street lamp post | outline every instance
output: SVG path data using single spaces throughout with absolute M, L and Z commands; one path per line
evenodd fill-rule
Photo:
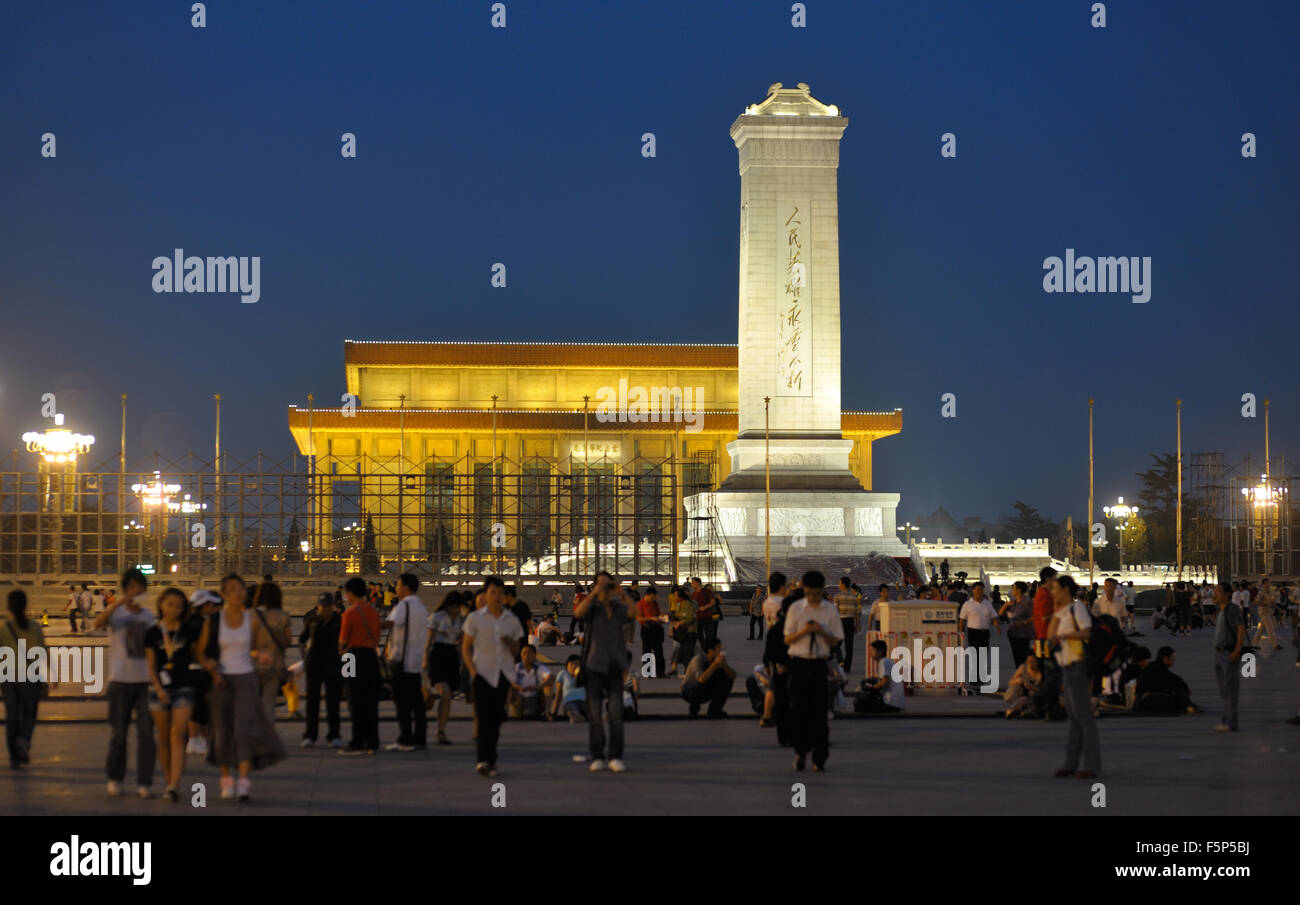
M 913 530 L 919 530 L 919 526 L 913 526 L 910 521 L 896 527 L 896 531 L 905 531 L 905 542 L 910 550 L 911 542 L 911 534 Z
M 316 500 L 318 489 L 316 471 L 316 459 L 314 445 L 313 414 L 314 410 L 314 394 L 308 393 L 308 467 L 309 477 L 308 510 L 308 537 L 310 541 L 307 550 L 314 546 L 318 545 L 317 536 Z M 304 550 L 308 577 L 312 575 L 312 563 L 310 555 Z
M 1094 398 L 1089 398 L 1089 482 L 1088 521 L 1086 529 L 1088 540 L 1089 583 L 1090 588 L 1094 580 L 1095 561 L 1092 526 L 1094 515 L 1095 495 L 1094 472 L 1095 459 L 1094 454 Z M 1069 546 L 1073 547 L 1073 538 L 1071 537 Z
M 584 404 L 583 463 L 583 478 L 581 494 L 582 507 L 581 512 L 581 523 L 582 536 L 580 541 L 578 571 L 583 575 L 587 547 L 588 517 L 589 463 L 589 425 L 588 420 L 590 395 L 583 395 Z
M 398 477 L 398 503 L 397 552 L 398 574 L 403 573 L 404 563 L 404 492 L 406 464 L 405 459 L 405 438 L 404 427 L 405 407 L 405 394 L 399 394 L 399 454 Z
M 1127 528 L 1129 519 L 1138 514 L 1138 507 L 1125 504 L 1121 495 L 1114 505 L 1104 507 L 1103 511 L 1105 515 L 1118 521 L 1119 541 L 1118 547 L 1119 551 L 1120 568 L 1121 572 L 1124 566 L 1123 555 L 1123 531 Z
M 149 514 L 152 523 L 155 546 L 154 559 L 155 574 L 162 574 L 163 556 L 166 539 L 168 513 L 177 507 L 172 500 L 181 490 L 181 485 L 162 482 L 160 471 L 155 471 L 153 479 L 149 482 L 132 484 L 131 489 L 140 499 L 142 509 Z
M 63 427 L 64 419 L 63 414 L 54 414 L 55 426 L 42 432 L 26 432 L 21 436 L 27 450 L 38 455 L 38 498 L 37 514 L 36 578 L 39 585 L 42 571 L 41 561 L 44 544 L 44 524 L 48 507 L 46 486 L 49 486 L 48 498 L 53 499 L 57 508 L 54 517 L 50 519 L 59 534 L 54 543 L 52 567 L 55 572 L 62 571 L 61 549 L 62 545 L 63 513 L 75 511 L 75 503 L 68 504 L 69 486 L 75 486 L 76 461 L 78 455 L 87 453 L 95 441 L 94 436 L 77 434 Z M 57 498 L 54 491 L 56 479 L 59 487 Z
M 765 534 L 765 561 L 766 573 L 768 577 L 772 575 L 770 541 L 771 534 L 770 517 L 770 420 L 769 416 L 770 404 L 770 397 L 764 397 L 765 407 L 765 508 L 764 516 Z
M 123 519 L 125 515 L 125 474 L 126 452 L 126 438 L 125 421 L 126 417 L 127 393 L 121 393 L 121 428 L 119 462 L 119 474 L 117 498 L 118 523 L 117 540 L 118 564 L 118 575 L 125 573 L 125 562 L 126 558 Z
M 1251 537 L 1251 570 L 1254 570 L 1256 545 L 1255 532 L 1259 532 L 1264 542 L 1266 559 L 1261 575 L 1266 577 L 1272 573 L 1271 548 L 1268 542 L 1275 515 L 1287 501 L 1287 487 L 1272 486 L 1268 472 L 1262 474 L 1258 485 L 1251 487 L 1242 487 L 1241 492 L 1252 509 L 1248 510 L 1250 519 L 1254 526 Z

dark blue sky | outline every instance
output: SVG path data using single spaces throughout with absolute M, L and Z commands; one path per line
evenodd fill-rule
M 1089 2 L 809 2 L 807 29 L 790 28 L 790 2 L 508 2 L 508 28 L 489 28 L 489 3 L 208 3 L 208 28 L 191 29 L 187 2 L 5 4 L 0 23 L 0 438 L 40 427 L 39 394 L 53 391 L 73 426 L 101 437 L 95 460 L 115 455 L 119 392 L 130 393 L 129 467 L 148 468 L 151 450 L 212 449 L 212 392 L 223 392 L 223 445 L 236 453 L 289 455 L 284 406 L 343 393 L 343 339 L 736 341 L 738 175 L 728 125 L 774 81 L 803 82 L 850 117 L 839 166 L 845 408 L 906 410 L 904 434 L 876 444 L 876 488 L 902 491 L 904 518 L 936 508 L 995 517 L 1019 497 L 1060 518 L 1086 506 L 1086 398 L 1096 396 L 1098 496 L 1134 495 L 1149 451 L 1173 449 L 1174 397 L 1183 396 L 1185 449 L 1262 454 L 1263 423 L 1240 418 L 1241 394 L 1273 398 L 1273 452 L 1300 456 L 1297 169 L 1300 6 L 1293 2 L 1109 2 L 1107 29 L 1089 27 Z M 261 255 L 262 301 L 242 306 L 234 295 L 153 294 L 151 260 L 179 246 L 196 255 Z M 1080 254 L 1152 256 L 1152 301 L 1135 306 L 1126 295 L 1045 295 L 1041 262 L 1070 246 Z M 341 159 L 339 135 L 357 133 L 359 158 Z M 488 286 L 494 261 L 508 264 L 509 288 Z M 957 134 L 958 159 L 940 158 L 939 135 Z M 940 394 L 957 394 L 958 418 L 940 419 Z M 57 133 L 58 159 L 40 157 L 40 135 Z M 1258 159 L 1241 158 L 1240 135 L 1258 135 Z M 656 133 L 658 157 L 641 158 L 640 135 Z

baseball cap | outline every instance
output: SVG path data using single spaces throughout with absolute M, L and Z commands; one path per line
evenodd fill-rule
M 222 605 L 223 601 L 220 595 L 213 591 L 205 589 L 198 589 L 190 596 L 190 604 L 195 607 L 199 607 L 210 604 Z

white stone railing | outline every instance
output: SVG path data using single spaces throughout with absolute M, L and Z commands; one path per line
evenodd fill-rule
M 1012 542 L 999 543 L 994 539 L 984 543 L 965 540 L 960 543 L 944 543 L 941 538 L 937 542 L 912 541 L 912 545 L 916 548 L 922 557 L 952 554 L 967 556 L 1006 555 L 1004 554 L 1049 556 L 1049 540 L 1044 538 L 1032 539 L 1017 539 Z

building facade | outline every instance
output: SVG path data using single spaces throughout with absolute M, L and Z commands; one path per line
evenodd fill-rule
M 595 566 L 642 575 L 676 573 L 679 540 L 687 536 L 682 497 L 711 490 L 727 477 L 730 461 L 725 448 L 738 434 L 738 357 L 735 345 L 419 342 L 347 342 L 344 349 L 347 394 L 336 407 L 290 407 L 287 420 L 299 452 L 312 461 L 312 513 L 304 550 L 321 559 L 347 559 L 367 573 L 392 562 L 426 564 L 434 574 L 491 571 L 556 578 L 589 575 Z M 872 488 L 872 442 L 901 431 L 902 412 L 842 412 L 842 437 L 853 442 L 849 466 L 864 489 Z

